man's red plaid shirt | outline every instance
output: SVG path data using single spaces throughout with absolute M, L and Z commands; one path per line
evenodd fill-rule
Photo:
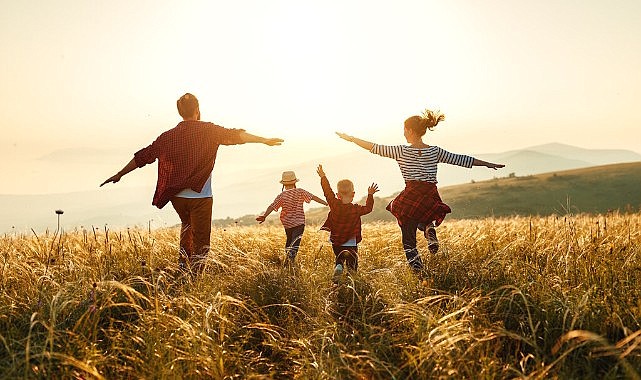
M 372 194 L 368 194 L 366 205 L 364 206 L 352 203 L 344 204 L 336 197 L 327 179 L 324 175 L 321 179 L 321 185 L 326 199 L 330 209 L 327 219 L 321 228 L 323 230 L 330 231 L 330 240 L 334 246 L 340 246 L 352 238 L 356 238 L 357 244 L 362 240 L 361 229 L 361 216 L 370 213 L 372 210 L 374 202 Z
M 175 127 L 163 133 L 150 145 L 135 153 L 134 158 L 137 166 L 141 167 L 151 163 L 158 159 L 158 176 L 156 188 L 152 204 L 160 208 L 164 207 L 172 197 L 184 189 L 189 188 L 199 193 L 213 170 L 219 145 L 230 145 L 241 144 L 240 133 L 244 130 L 236 129 L 228 129 L 208 122 L 196 121 L 182 121 Z

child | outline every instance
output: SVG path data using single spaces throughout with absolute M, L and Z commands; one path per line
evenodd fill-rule
M 409 145 L 388 146 L 375 144 L 349 135 L 337 132 L 338 136 L 378 155 L 395 159 L 399 166 L 407 187 L 394 199 L 390 202 L 387 208 L 396 218 L 401 229 L 403 247 L 410 267 L 417 272 L 422 272 L 423 264 L 416 248 L 416 229 L 422 230 L 428 242 L 428 248 L 431 253 L 436 253 L 439 247 L 435 227 L 439 225 L 451 210 L 441 199 L 436 186 L 437 163 L 446 163 L 470 168 L 474 166 L 485 166 L 492 169 L 503 168 L 504 164 L 496 164 L 480 160 L 470 156 L 455 154 L 446 151 L 436 146 L 426 144 L 421 140 L 427 129 L 432 130 L 440 121 L 444 120 L 444 115 L 437 111 L 425 110 L 422 116 L 412 116 L 404 121 L 404 136 Z
M 368 188 L 368 196 L 365 206 L 352 203 L 355 194 L 353 182 L 345 179 L 338 182 L 337 187 L 337 199 L 320 164 L 316 170 L 321 179 L 321 185 L 330 210 L 327 219 L 321 229 L 330 232 L 330 239 L 333 251 L 336 256 L 333 281 L 338 282 L 346 264 L 350 270 L 356 271 L 358 266 L 357 244 L 362 240 L 361 231 L 361 216 L 370 213 L 373 207 L 373 194 L 378 191 L 378 185 L 374 183 Z
M 298 251 L 304 230 L 305 226 L 305 216 L 303 208 L 303 202 L 310 203 L 311 199 L 326 206 L 328 204 L 318 197 L 301 188 L 297 188 L 295 183 L 299 181 L 293 171 L 284 171 L 280 182 L 283 186 L 282 191 L 264 213 L 256 218 L 259 223 L 263 223 L 268 215 L 272 212 L 282 208 L 280 215 L 280 219 L 285 229 L 287 239 L 285 247 L 286 257 L 284 262 L 284 266 L 293 263 Z

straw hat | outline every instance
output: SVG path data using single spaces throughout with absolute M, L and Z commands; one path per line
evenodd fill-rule
M 280 182 L 282 184 L 291 184 L 295 183 L 299 181 L 296 177 L 295 173 L 292 171 L 286 171 L 282 173 L 282 178 Z

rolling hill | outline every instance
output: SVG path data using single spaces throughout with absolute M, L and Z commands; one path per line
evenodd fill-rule
M 550 215 L 555 214 L 564 215 L 570 213 L 604 213 L 615 210 L 623 211 L 630 210 L 637 211 L 641 209 L 641 162 L 634 163 L 615 164 L 526 176 L 513 176 L 465 184 L 444 187 L 439 189 L 442 198 L 453 210 L 448 219 L 459 219 L 480 218 L 490 216 L 500 217 L 519 215 Z M 376 198 L 373 212 L 363 218 L 363 222 L 381 220 L 393 220 L 392 215 L 384 208 L 393 197 Z M 327 207 L 310 209 L 307 213 L 307 218 L 310 223 L 318 223 L 323 221 L 327 214 Z M 252 224 L 254 215 L 234 220 L 217 220 L 218 225 L 236 221 L 240 224 Z M 278 221 L 273 217 L 272 222 Z M 363 198 L 360 203 L 365 203 Z
M 521 177 L 505 178 L 443 188 L 441 192 L 442 198 L 452 207 L 453 211 L 450 217 L 461 219 L 489 216 L 536 215 L 543 215 L 575 213 L 605 213 L 612 210 L 624 211 L 628 209 L 638 211 L 641 207 L 641 162 L 607 165 Z

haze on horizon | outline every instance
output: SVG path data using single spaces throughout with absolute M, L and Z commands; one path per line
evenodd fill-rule
M 428 142 L 458 153 L 494 153 L 554 142 L 594 149 L 627 149 L 641 153 L 641 71 L 640 1 L 567 1 L 515 2 L 494 0 L 482 2 L 458 1 L 337 2 L 261 1 L 135 1 L 92 2 L 65 0 L 59 1 L 2 1 L 0 44 L 2 85 L 0 89 L 0 155 L 5 181 L 0 182 L 0 194 L 44 194 L 94 189 L 163 131 L 180 121 L 174 103 L 182 93 L 191 92 L 200 98 L 203 120 L 261 135 L 285 138 L 283 147 L 250 146 L 222 148 L 215 172 L 224 175 L 264 169 L 274 176 L 301 162 L 352 152 L 360 149 L 335 137 L 333 131 L 343 131 L 378 143 L 403 144 L 402 121 L 426 107 L 440 108 L 448 118 L 426 137 Z M 152 165 L 125 177 L 117 186 L 153 186 L 156 166 Z

